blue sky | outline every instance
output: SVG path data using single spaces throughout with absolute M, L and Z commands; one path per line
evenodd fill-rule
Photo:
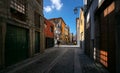
M 70 32 L 76 34 L 76 17 L 77 17 L 80 15 L 78 14 L 75 15 L 73 9 L 78 6 L 82 6 L 83 4 L 83 0 L 43 0 L 44 2 L 44 17 L 48 18 L 46 19 L 55 18 L 62 17 L 65 22 L 70 28 Z

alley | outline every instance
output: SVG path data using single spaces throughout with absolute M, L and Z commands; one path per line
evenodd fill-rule
M 119 46 L 120 40 L 120 0 L 0 0 L 0 73 L 120 73 L 120 44 Z
M 107 71 L 101 66 L 96 64 L 83 53 L 83 49 L 78 48 L 78 47 L 73 46 L 67 47 L 69 46 L 62 46 L 62 45 L 59 47 L 50 48 L 44 51 L 46 52 L 42 54 L 39 54 L 36 56 L 17 65 L 7 70 L 0 72 L 3 73 L 107 73 Z

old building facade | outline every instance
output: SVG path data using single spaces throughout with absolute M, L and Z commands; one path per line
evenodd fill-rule
M 44 20 L 45 30 L 44 28 L 45 36 L 45 48 L 55 47 L 54 46 L 54 24 L 53 24 L 48 20 L 45 18 Z
M 65 28 L 65 44 L 69 44 L 70 40 L 70 33 L 69 26 L 66 25 Z
M 5 68 L 9 66 L 13 65 L 28 58 L 33 56 L 37 53 L 44 52 L 44 33 L 41 32 L 44 32 L 44 26 L 43 9 L 43 0 L 1 0 L 0 3 L 0 36 L 0 68 Z
M 80 48 L 84 49 L 84 44 L 85 40 L 84 35 L 85 31 L 84 30 L 84 12 L 83 8 L 80 8 L 80 15 L 79 19 L 80 29 L 79 28 L 80 32 L 80 37 L 79 35 L 80 39 Z
M 50 22 L 54 24 L 54 35 L 55 39 L 54 37 L 55 41 L 55 45 L 56 44 L 58 39 L 61 43 L 62 44 L 66 44 L 67 41 L 69 41 L 69 36 L 66 35 L 69 35 L 69 30 L 70 30 L 67 26 L 64 20 L 62 20 L 64 19 L 60 17 L 58 18 L 53 18 L 49 19 Z
M 90 58 L 94 59 L 94 61 L 100 64 L 105 68 L 111 73 L 119 73 L 120 71 L 118 68 L 119 68 L 120 62 L 120 57 L 118 57 L 120 52 L 118 48 L 120 48 L 119 44 L 118 46 L 120 40 L 118 39 L 120 38 L 118 38 L 120 34 L 119 33 L 119 27 L 120 21 L 119 23 L 120 13 L 120 1 L 118 0 L 108 0 L 110 1 L 104 0 L 83 0 L 86 1 L 84 6 L 85 6 L 84 10 L 85 12 L 84 17 L 85 15 L 85 51 L 88 55 Z
M 80 23 L 79 18 L 76 18 L 76 35 L 77 39 L 76 37 L 77 43 L 77 45 L 80 46 Z
M 66 25 L 66 24 L 63 19 L 64 18 L 59 18 L 59 19 L 61 22 L 61 27 L 62 25 L 61 31 L 62 29 L 60 37 L 61 43 L 62 44 L 66 44 L 67 38 L 66 34 L 67 36 L 66 32 L 67 32 L 66 28 L 67 30 Z
M 70 35 L 70 42 L 68 43 L 73 44 L 73 33 L 70 33 L 69 37 Z
M 48 20 L 53 24 L 54 24 L 54 44 L 56 45 L 58 40 L 60 40 L 60 36 L 62 31 L 61 29 L 62 25 L 61 27 L 61 22 L 56 18 L 52 18 Z
M 119 24 L 116 18 L 116 10 L 118 7 L 116 5 L 116 1 L 112 0 L 108 1 L 106 1 L 100 0 L 102 1 L 98 1 L 98 9 L 96 11 L 96 15 L 95 13 L 96 19 L 95 17 L 96 21 L 95 22 L 97 23 L 95 27 L 95 28 L 99 28 L 95 30 L 97 35 L 98 32 L 99 38 L 94 39 L 96 40 L 96 46 L 97 46 L 99 50 L 101 55 L 99 59 L 100 59 L 100 63 L 101 63 L 108 69 L 110 73 L 114 72 L 116 73 L 117 71 L 116 72 L 117 66 L 117 61 L 116 63 L 117 59 L 118 61 L 116 53 L 117 49 L 117 41 L 119 40 L 115 40 L 118 38 L 115 38 L 119 35 L 116 35 L 117 29 L 117 24 Z M 98 39 L 99 41 L 99 42 L 97 41 Z M 95 36 L 97 36 L 96 34 Z

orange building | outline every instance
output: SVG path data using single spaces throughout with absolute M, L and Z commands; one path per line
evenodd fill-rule
M 62 18 L 58 18 L 61 20 L 62 31 L 61 33 L 62 35 L 61 36 L 62 44 L 65 44 L 66 43 L 66 39 L 65 32 L 66 24 Z
M 46 19 L 44 20 L 45 30 L 44 28 L 45 36 L 45 47 L 48 48 L 55 46 L 54 45 L 54 24 L 53 24 L 49 21 Z

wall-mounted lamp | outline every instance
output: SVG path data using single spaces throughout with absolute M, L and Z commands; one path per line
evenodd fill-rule
M 78 6 L 74 8 L 74 14 L 77 14 L 78 12 L 78 8 L 83 8 L 80 6 Z

